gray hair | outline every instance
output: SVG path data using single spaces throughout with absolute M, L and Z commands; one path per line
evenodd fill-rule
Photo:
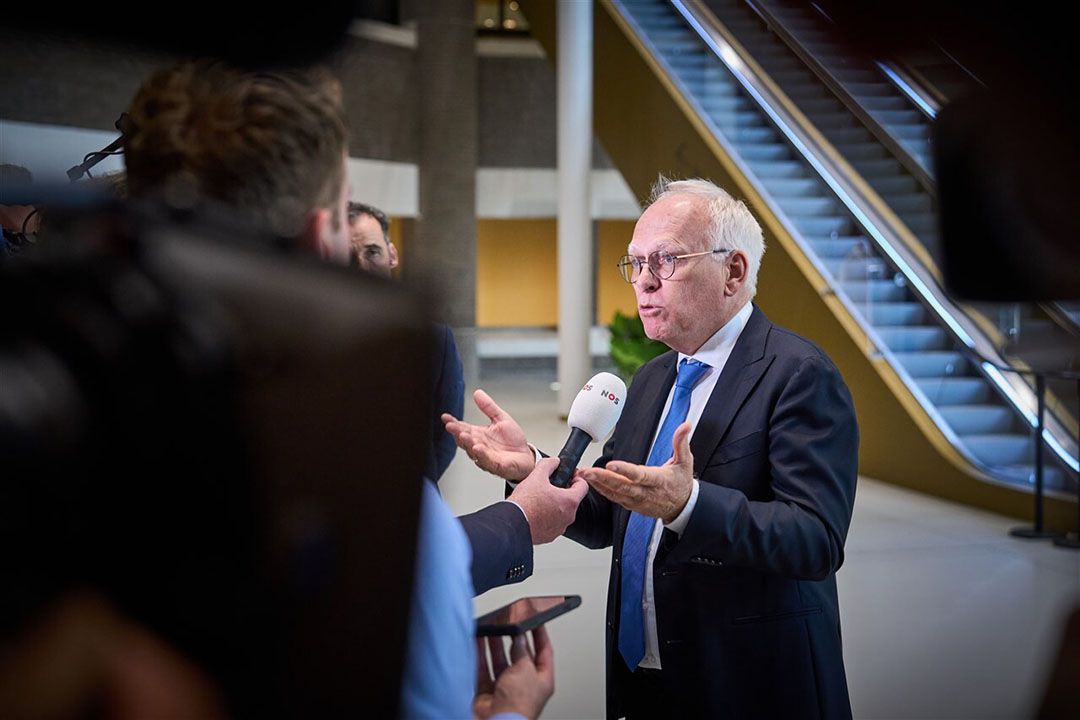
M 676 195 L 689 195 L 703 200 L 709 223 L 704 229 L 704 236 L 708 243 L 708 249 L 730 248 L 740 250 L 748 259 L 748 268 L 746 284 L 751 299 L 756 293 L 757 277 L 765 250 L 765 245 L 762 228 L 742 201 L 737 200 L 721 188 L 710 181 L 698 178 L 685 180 L 671 180 L 661 175 L 653 186 L 649 201 L 649 206 L 661 199 Z M 713 256 L 718 261 L 722 261 L 724 257 L 718 254 Z

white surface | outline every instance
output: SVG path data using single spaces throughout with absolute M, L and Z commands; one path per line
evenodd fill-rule
M 558 373 L 560 405 L 568 407 L 591 374 L 592 362 L 589 352 L 589 329 L 592 324 L 594 288 L 592 231 L 590 220 L 590 177 L 592 146 L 592 48 L 593 4 L 562 0 L 557 7 L 558 58 L 557 67 L 557 151 L 558 197 L 557 227 L 558 331 L 559 342 Z

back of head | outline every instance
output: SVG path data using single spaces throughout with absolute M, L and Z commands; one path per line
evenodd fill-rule
M 191 61 L 157 72 L 139 88 L 129 111 L 131 128 L 125 149 L 128 189 L 133 198 L 161 195 L 168 201 L 183 206 L 208 200 L 256 218 L 280 235 L 295 236 L 302 232 L 306 216 L 314 209 L 334 207 L 342 190 L 347 137 L 339 87 L 316 73 L 244 72 L 215 61 Z

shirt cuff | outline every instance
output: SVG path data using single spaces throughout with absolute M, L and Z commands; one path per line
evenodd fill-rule
M 538 448 L 530 443 L 526 443 L 534 455 L 534 467 L 542 459 L 546 457 Z M 516 488 L 520 481 L 514 481 L 506 480 L 507 484 L 512 488 Z
M 670 523 L 665 525 L 666 528 L 681 536 L 682 533 L 688 524 L 696 504 L 699 494 L 699 482 L 695 477 L 690 496 L 685 506 L 678 516 Z

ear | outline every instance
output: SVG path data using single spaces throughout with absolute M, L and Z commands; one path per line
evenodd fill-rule
M 300 239 L 301 246 L 307 251 L 314 253 L 324 260 L 334 260 L 334 249 L 332 243 L 332 214 L 330 209 L 324 208 L 318 208 L 309 212 L 306 217 Z
M 388 248 L 389 266 L 392 270 L 397 267 L 399 263 L 398 253 L 396 247 L 392 241 L 388 241 Z
M 745 284 L 748 274 L 748 261 L 745 255 L 740 251 L 736 250 L 731 255 L 727 263 L 728 271 L 728 277 L 725 283 L 725 294 L 729 296 L 734 296 L 738 294 Z

